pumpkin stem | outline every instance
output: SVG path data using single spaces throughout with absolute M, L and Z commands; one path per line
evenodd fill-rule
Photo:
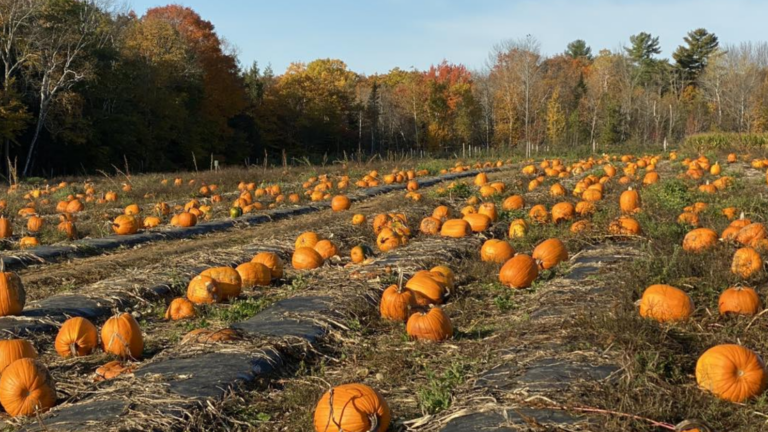
M 69 345 L 70 351 L 70 352 L 72 355 L 72 357 L 77 357 L 77 344 L 78 343 L 74 342 Z
M 398 287 L 398 293 L 402 293 L 404 276 L 403 273 L 402 268 L 398 265 L 399 278 Z

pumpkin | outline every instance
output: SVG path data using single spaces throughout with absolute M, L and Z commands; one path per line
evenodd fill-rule
M 33 237 L 22 237 L 19 241 L 19 247 L 22 249 L 33 248 L 39 246 L 39 242 L 37 238 Z
M 93 380 L 96 382 L 99 382 L 113 379 L 120 375 L 133 372 L 133 367 L 128 366 L 123 362 L 119 360 L 115 360 L 107 363 L 97 368 L 95 372 Z
M 538 276 L 538 266 L 533 258 L 524 254 L 518 254 L 506 262 L 502 267 L 499 274 L 499 279 L 501 283 L 507 286 L 520 289 L 530 287 L 533 282 Z
M 552 222 L 556 224 L 563 221 L 569 221 L 574 217 L 575 211 L 573 204 L 566 202 L 561 202 L 553 205 L 551 212 Z
M 138 231 L 139 227 L 139 222 L 134 216 L 130 215 L 119 215 L 114 221 L 112 225 L 114 232 L 118 235 L 129 235 L 134 234 Z
M 657 284 L 648 287 L 643 293 L 640 303 L 640 315 L 645 318 L 650 318 L 660 322 L 680 321 L 689 318 L 692 314 L 694 310 L 693 302 L 687 294 L 679 289 L 669 285 Z
M 442 304 L 445 298 L 448 294 L 447 289 L 447 283 L 438 280 L 428 272 L 421 272 L 414 275 L 404 286 L 413 292 L 416 303 L 420 306 L 426 306 L 434 304 Z
M 469 223 L 471 231 L 476 232 L 481 232 L 485 231 L 490 227 L 492 222 L 491 218 L 484 214 L 476 213 L 467 215 L 462 219 Z
M 44 219 L 36 215 L 33 215 L 28 219 L 27 224 L 27 228 L 29 232 L 35 233 L 37 232 L 43 227 L 44 223 Z
M 189 300 L 195 304 L 209 304 L 216 303 L 220 301 L 219 289 L 216 284 L 215 280 L 208 276 L 198 275 L 191 280 L 188 286 L 186 295 Z
M 4 265 L 0 259 L 0 316 L 17 315 L 21 313 L 25 305 L 26 299 L 26 295 L 24 287 L 18 275 L 12 272 L 4 272 Z
M 737 250 L 734 255 L 731 267 L 732 273 L 737 275 L 744 279 L 747 279 L 761 270 L 763 265 L 761 257 L 756 250 L 750 247 L 745 247 Z
M 596 202 L 602 200 L 602 193 L 600 190 L 592 189 L 588 189 L 583 192 L 582 197 L 583 200 L 589 202 Z
M 717 398 L 739 403 L 763 393 L 766 388 L 767 380 L 763 360 L 755 353 L 749 349 L 738 345 L 730 344 L 725 344 L 712 347 L 699 357 L 696 366 L 695 375 L 699 387 L 714 394 Z
M 189 300 L 185 298 L 175 298 L 171 302 L 166 311 L 164 318 L 167 320 L 172 320 L 174 321 L 192 318 L 196 317 L 196 310 L 193 303 Z
M 433 210 L 432 217 L 442 222 L 450 218 L 451 214 L 449 207 L 442 205 L 437 207 Z
M 162 221 L 159 217 L 155 216 L 147 216 L 149 217 L 145 217 L 142 223 L 143 227 L 148 229 L 150 228 L 154 228 L 160 225 Z
M 707 250 L 714 248 L 717 244 L 718 236 L 716 232 L 708 228 L 697 228 L 687 233 L 683 240 L 683 249 L 688 252 L 698 253 Z
M 431 307 L 427 312 L 417 312 L 413 314 L 408 318 L 406 326 L 406 332 L 411 339 L 420 340 L 425 340 L 439 342 L 453 337 L 453 327 L 450 319 L 440 307 Z
M 531 220 L 537 223 L 545 223 L 549 220 L 549 215 L 547 210 L 545 206 L 541 204 L 532 207 L 529 212 L 529 216 Z
M 172 220 L 171 224 L 175 226 L 182 227 L 191 227 L 196 225 L 198 220 L 196 215 L 187 211 L 185 211 L 175 216 Z
M 332 388 L 321 397 L 315 408 L 313 421 L 315 432 L 383 432 L 389 429 L 391 418 L 390 409 L 381 395 L 375 390 L 363 384 L 346 384 Z
M 23 358 L 37 358 L 38 353 L 30 342 L 24 339 L 8 339 L 4 340 L 0 340 L 0 374 L 12 363 L 17 360 Z
M 730 287 L 720 295 L 718 303 L 719 313 L 723 315 L 730 313 L 740 315 L 756 315 L 762 307 L 760 299 L 758 295 L 753 288 L 745 287 Z
M 377 247 L 383 252 L 387 252 L 396 248 L 400 246 L 403 242 L 402 236 L 401 236 L 395 231 L 389 228 L 384 228 L 378 235 L 376 241 Z
M 73 317 L 64 322 L 57 335 L 54 346 L 59 355 L 65 358 L 72 357 L 86 356 L 92 353 L 98 344 L 98 334 L 97 329 L 88 319 L 81 317 Z
M 573 223 L 570 228 L 570 232 L 573 234 L 578 234 L 583 233 L 587 231 L 591 231 L 593 227 L 590 221 L 586 220 L 580 220 Z
M 522 209 L 525 205 L 525 201 L 523 197 L 518 195 L 513 195 L 508 197 L 503 201 L 502 205 L 502 209 L 506 211 L 517 210 Z
M 108 353 L 124 358 L 140 359 L 143 353 L 144 343 L 142 334 L 138 324 L 132 315 L 128 313 L 123 313 L 112 317 L 103 325 L 101 335 L 103 350 Z
M 431 217 L 425 217 L 421 222 L 420 226 L 420 230 L 423 234 L 430 235 L 435 235 L 439 233 L 442 225 L 441 219 L 429 216 Z
M 237 297 L 241 294 L 242 288 L 242 281 L 239 274 L 234 268 L 226 266 L 221 267 L 216 267 L 207 269 L 200 274 L 202 276 L 207 276 L 213 279 L 218 289 L 219 299 L 223 301 Z
M 511 238 L 520 238 L 526 235 L 528 224 L 522 219 L 517 219 L 510 223 L 509 231 L 508 236 Z
M 642 233 L 639 223 L 635 219 L 626 216 L 622 216 L 610 223 L 608 229 L 609 233 L 616 235 L 632 236 L 639 235 Z
M 311 247 L 299 247 L 294 252 L 292 259 L 292 264 L 295 269 L 300 270 L 309 270 L 318 268 L 322 266 L 324 262 L 323 258 L 316 250 Z
M 479 205 L 477 214 L 479 214 L 488 216 L 492 222 L 496 222 L 498 219 L 498 213 L 495 204 L 492 202 L 487 202 Z
M 554 267 L 560 263 L 560 262 L 568 260 L 569 254 L 563 243 L 559 239 L 553 238 L 540 243 L 533 251 L 532 257 L 537 263 L 540 269 L 548 269 Z
M 495 239 L 488 240 L 482 245 L 480 253 L 482 261 L 503 264 L 514 256 L 515 251 L 511 245 L 506 241 Z
M 305 247 L 313 248 L 318 241 L 320 240 L 318 235 L 313 232 L 305 232 L 298 236 L 295 242 L 295 248 L 297 249 Z
M 234 330 L 230 328 L 219 329 L 221 330 L 198 329 L 192 330 L 184 336 L 180 342 L 180 345 L 217 343 L 235 341 L 241 339 L 240 335 Z
M 738 209 L 734 207 L 729 207 L 722 209 L 721 214 L 723 214 L 728 220 L 732 220 L 736 218 L 738 211 Z
M 634 213 L 640 210 L 640 197 L 637 191 L 630 188 L 622 193 L 620 197 L 620 208 L 623 213 L 630 214 Z
M 321 240 L 313 247 L 322 257 L 325 260 L 329 259 L 334 256 L 338 256 L 338 248 L 329 240 Z
M 596 207 L 593 203 L 585 201 L 581 201 L 576 204 L 575 209 L 576 213 L 583 217 L 587 217 L 592 215 L 596 211 Z
M 431 269 L 429 272 L 432 276 L 432 277 L 436 277 L 438 274 L 442 276 L 442 280 L 445 282 L 447 290 L 453 290 L 455 286 L 455 275 L 453 271 L 448 267 L 444 265 L 440 265 Z
M 765 239 L 768 233 L 765 226 L 761 223 L 752 223 L 744 227 L 739 230 L 734 237 L 735 241 L 745 246 L 751 245 L 760 240 Z
M 46 411 L 55 405 L 57 396 L 54 382 L 48 370 L 42 363 L 30 358 L 22 358 L 12 363 L 4 370 L 0 379 L 0 402 L 7 413 L 14 417 L 23 416 L 32 416 Z
M 12 225 L 9 219 L 5 218 L 5 217 L 0 215 L 0 238 L 8 238 L 12 237 L 13 233 Z
M 136 204 L 129 204 L 124 210 L 124 214 L 127 215 L 137 215 L 142 212 L 141 211 L 140 207 Z
M 260 252 L 254 256 L 251 262 L 263 264 L 270 269 L 271 273 L 272 279 L 279 279 L 283 277 L 283 263 L 279 256 L 272 252 Z
M 373 251 L 368 246 L 364 245 L 359 245 L 352 248 L 350 254 L 351 259 L 353 263 L 358 264 L 363 263 L 367 259 L 373 255 Z
M 467 236 L 471 234 L 472 229 L 468 221 L 461 219 L 448 219 L 442 226 L 440 232 L 441 236 L 447 237 L 458 238 L 462 238 Z
M 84 210 L 84 206 L 82 202 L 76 199 L 75 199 L 68 202 L 66 207 L 65 212 L 71 214 L 80 212 Z
M 366 220 L 366 218 L 364 215 L 360 214 L 355 214 L 352 219 L 352 224 L 355 225 L 360 225 L 365 224 Z
M 351 206 L 351 201 L 347 196 L 343 195 L 339 195 L 332 198 L 331 204 L 332 210 L 335 212 L 349 210 Z
M 411 309 L 417 305 L 413 292 L 408 289 L 403 289 L 402 285 L 392 285 L 383 291 L 380 303 L 380 313 L 382 318 L 395 321 L 405 322 L 411 314 Z
M 252 288 L 256 286 L 266 286 L 270 284 L 272 278 L 271 271 L 266 265 L 255 262 L 249 262 L 239 265 L 236 269 L 241 279 L 241 288 Z

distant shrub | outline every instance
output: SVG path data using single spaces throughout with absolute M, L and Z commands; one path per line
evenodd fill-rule
M 686 138 L 682 147 L 700 152 L 711 150 L 726 150 L 730 149 L 739 150 L 743 150 L 768 149 L 768 133 L 752 134 L 714 132 L 712 133 L 704 133 L 692 135 Z

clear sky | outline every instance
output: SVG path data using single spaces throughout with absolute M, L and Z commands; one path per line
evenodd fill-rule
M 276 73 L 282 73 L 293 60 L 306 62 L 319 58 L 338 58 L 346 62 L 353 71 L 368 74 L 383 73 L 394 67 L 424 69 L 445 59 L 475 69 L 483 66 L 493 45 L 505 39 L 518 39 L 530 33 L 539 40 L 545 55 L 563 51 L 568 42 L 580 38 L 586 40 L 595 53 L 602 48 L 616 49 L 626 43 L 630 35 L 643 31 L 659 36 L 664 56 L 669 57 L 687 31 L 700 27 L 716 32 L 722 43 L 767 40 L 766 22 L 768 18 L 768 0 L 466 0 L 178 0 L 170 2 L 191 7 L 216 27 L 218 34 L 237 47 L 241 63 L 247 65 L 257 60 L 261 66 L 271 64 Z M 128 0 L 128 4 L 141 16 L 147 8 L 169 4 L 161 0 Z

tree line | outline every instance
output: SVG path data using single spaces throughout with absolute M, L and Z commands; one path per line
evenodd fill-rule
M 213 25 L 190 8 L 174 5 L 150 9 L 142 16 L 110 9 L 107 4 L 92 0 L 0 0 L 0 57 L 3 73 L 0 95 L 0 128 L 4 173 L 56 175 L 125 166 L 138 172 L 206 167 L 212 158 L 229 165 L 263 162 L 266 156 L 276 162 L 283 154 L 296 158 L 417 151 L 436 153 L 460 152 L 465 145 L 497 149 L 516 149 L 527 154 L 588 146 L 596 150 L 619 144 L 657 145 L 665 141 L 676 142 L 689 135 L 709 131 L 759 133 L 768 128 L 768 44 L 755 42 L 721 47 L 716 35 L 704 29 L 691 30 L 668 59 L 661 56 L 659 38 L 645 32 L 631 36 L 623 50 L 593 52 L 584 40 L 574 40 L 559 54 L 544 56 L 535 37 L 505 41 L 491 48 L 485 67 L 478 71 L 446 61 L 424 70 L 394 68 L 385 74 L 365 75 L 353 72 L 341 59 L 324 59 L 292 64 L 281 74 L 255 64 L 242 68 L 232 47 L 217 35 Z

